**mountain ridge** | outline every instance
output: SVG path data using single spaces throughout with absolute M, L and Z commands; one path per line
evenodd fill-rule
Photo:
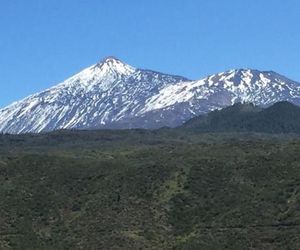
M 135 68 L 114 57 L 109 56 L 54 86 L 38 93 L 31 95 L 0 110 L 0 132 L 9 133 L 21 133 L 50 131 L 59 129 L 112 128 L 157 128 L 166 126 L 175 127 L 180 125 L 194 116 L 204 114 L 216 109 L 220 109 L 238 102 L 250 102 L 264 107 L 279 101 L 289 101 L 300 105 L 300 84 L 272 71 L 262 71 L 247 69 L 231 70 L 212 75 L 200 80 L 190 80 L 181 76 L 166 74 L 151 70 Z

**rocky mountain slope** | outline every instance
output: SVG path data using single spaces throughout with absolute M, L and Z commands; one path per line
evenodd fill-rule
M 40 93 L 35 94 L 12 104 L 0 111 L 0 132 L 9 133 L 19 133 L 48 131 L 60 129 L 83 128 L 156 128 L 166 126 L 175 127 L 195 116 L 228 106 L 238 102 L 249 102 L 263 106 L 267 106 L 279 101 L 289 101 L 296 104 L 300 104 L 300 84 L 272 71 L 264 72 L 246 69 L 233 70 L 210 76 L 198 81 L 192 81 L 180 76 L 174 76 L 149 70 L 138 69 L 124 63 L 113 57 L 109 57 L 98 63 L 88 68 L 59 84 Z

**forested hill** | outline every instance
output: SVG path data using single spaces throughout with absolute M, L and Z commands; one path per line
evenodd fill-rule
M 59 131 L 45 134 L 9 135 L 0 135 L 0 249 L 28 250 L 37 249 L 128 249 L 132 250 L 139 249 L 299 249 L 300 245 L 300 164 L 300 139 L 294 135 L 235 134 L 223 133 L 204 134 L 192 131 L 163 129 L 154 131 L 145 130 L 101 131 Z
M 193 129 L 199 132 L 251 132 L 274 133 L 300 133 L 300 107 L 288 102 L 279 102 L 265 109 L 249 104 L 244 104 L 238 103 L 224 109 L 211 112 L 206 115 L 204 115 L 193 118 L 180 127 L 182 129 Z

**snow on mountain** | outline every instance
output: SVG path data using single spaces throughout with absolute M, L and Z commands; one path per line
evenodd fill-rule
M 55 86 L 40 93 L 32 95 L 1 110 L 0 111 L 0 131 L 8 133 L 19 133 L 49 131 L 57 129 L 72 128 L 109 127 L 109 124 L 121 121 L 124 117 L 129 118 L 134 116 L 143 107 L 146 100 L 165 86 L 187 80 L 186 78 L 164 74 L 152 71 L 137 69 L 128 65 L 113 57 L 109 57 L 98 63 L 84 70 L 63 82 Z
M 169 85 L 164 88 L 147 100 L 145 106 L 138 114 L 143 115 L 149 112 L 153 115 L 156 111 L 161 114 L 168 113 L 168 126 L 176 126 L 181 124 L 188 119 L 194 116 L 209 112 L 210 111 L 223 108 L 238 102 L 251 103 L 262 106 L 267 106 L 280 101 L 288 101 L 300 105 L 300 84 L 274 72 L 270 71 L 262 71 L 246 69 L 232 70 L 213 75 L 198 81 L 193 81 L 181 82 L 173 85 Z M 174 113 L 173 119 L 171 119 L 171 113 Z M 163 115 L 160 120 L 165 120 Z M 176 112 L 181 109 L 181 113 Z
M 237 102 L 251 102 L 258 105 L 267 106 L 279 101 L 285 100 L 300 105 L 300 85 L 274 72 L 263 72 L 249 69 L 233 70 L 213 75 L 198 81 L 191 81 L 183 77 L 170 75 L 147 70 L 138 69 L 128 65 L 113 57 L 109 57 L 98 63 L 84 70 L 63 82 L 51 88 L 14 103 L 0 111 L 0 132 L 17 133 L 49 131 L 59 129 L 80 128 L 155 128 L 163 126 L 177 126 L 194 116 L 225 107 Z
M 207 100 L 220 92 L 226 91 L 230 97 L 230 103 L 226 103 L 225 105 L 230 105 L 236 102 L 249 102 L 260 105 L 269 105 L 283 99 L 294 102 L 300 98 L 300 86 L 299 84 L 288 79 L 273 72 L 262 72 L 255 70 L 232 70 L 230 71 L 214 75 L 198 81 L 188 82 L 182 82 L 175 85 L 170 85 L 163 89 L 157 94 L 151 97 L 147 102 L 144 109 L 140 112 L 150 111 L 150 110 L 163 108 L 174 105 L 177 103 L 187 102 L 197 100 Z M 223 101 L 218 100 L 214 100 L 214 103 L 223 106 Z M 176 99 L 172 98 L 176 95 Z

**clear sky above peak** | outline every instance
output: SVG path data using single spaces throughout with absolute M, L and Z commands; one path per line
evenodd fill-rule
M 133 66 L 184 76 L 193 79 L 199 79 L 208 75 L 235 68 L 252 68 L 262 70 L 273 70 L 294 80 L 300 81 L 299 61 L 300 53 L 300 0 L 294 0 L 183 0 L 72 0 L 53 0 L 49 1 L 33 0 L 2 0 L 0 8 L 0 52 L 1 90 L 0 107 L 31 94 L 49 87 L 64 80 L 82 69 L 98 62 L 108 56 L 114 56 Z

